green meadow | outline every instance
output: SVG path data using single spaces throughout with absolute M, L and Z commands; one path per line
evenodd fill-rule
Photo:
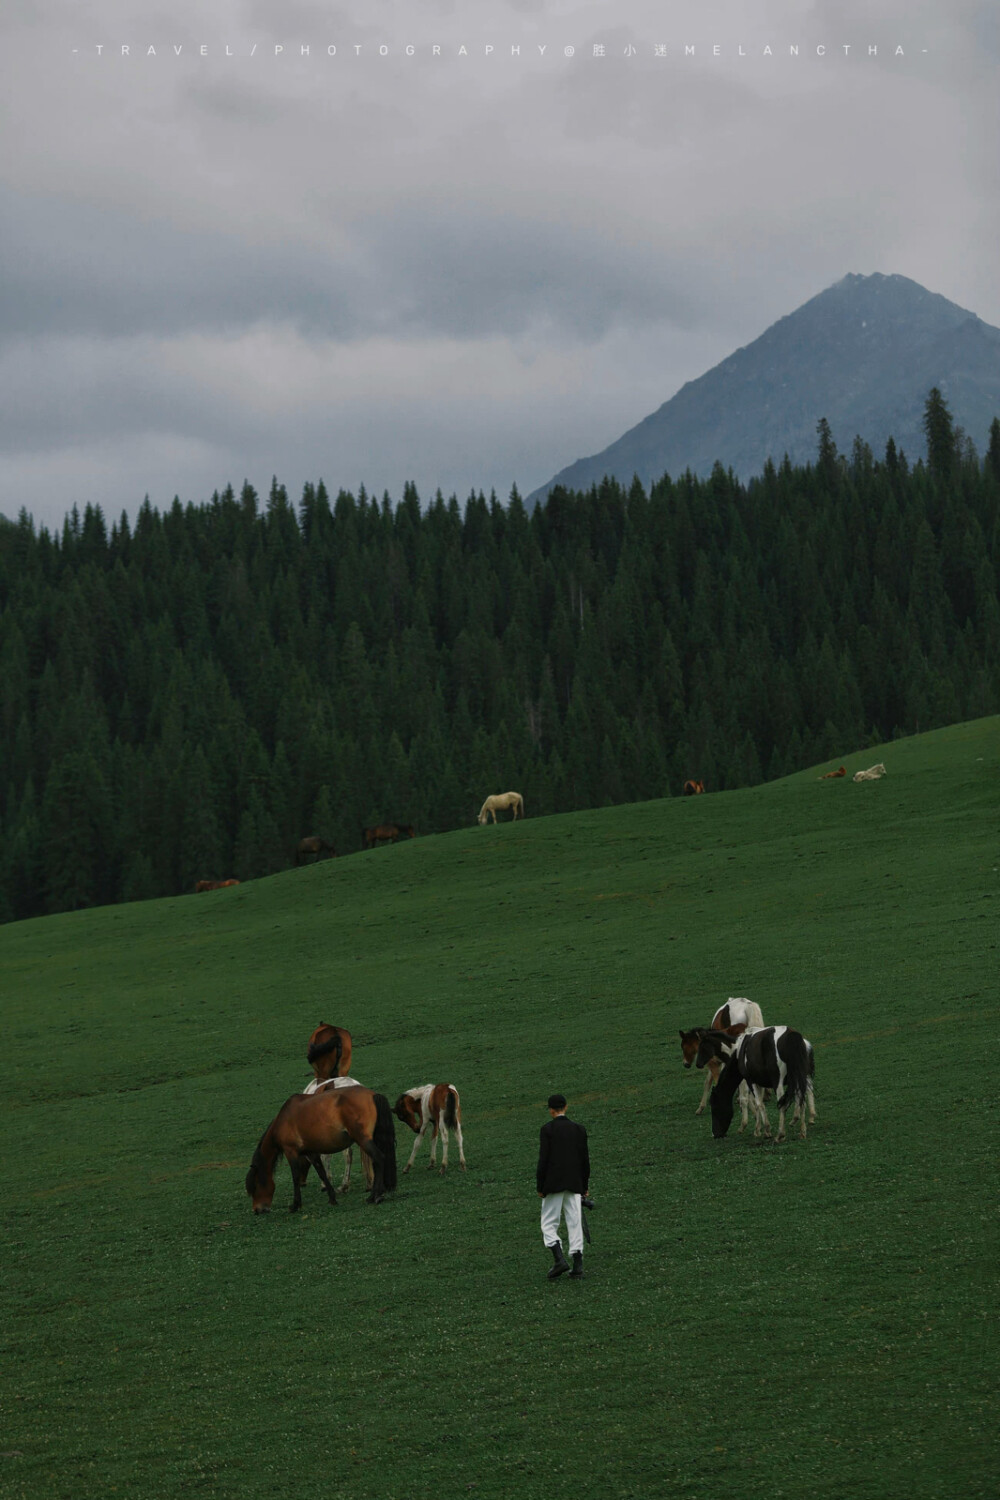
M 847 760 L 848 773 L 882 759 L 882 782 L 818 781 L 824 766 L 750 790 L 616 807 L 414 840 L 217 892 L 32 920 L 2 928 L 3 1257 L 0 1490 L 5 1497 L 307 1497 L 343 1493 L 357 1500 L 607 1497 L 979 1497 L 997 1492 L 995 1167 L 1000 1080 L 994 1074 L 1000 898 L 1000 718 L 869 749 Z M 370 1208 L 357 1187 L 332 1208 L 310 1175 L 302 1214 L 289 1216 L 290 1176 L 281 1164 L 273 1213 L 254 1218 L 243 1182 L 256 1141 L 285 1098 L 307 1083 L 306 1039 L 323 1020 L 352 1030 L 354 1076 L 388 1095 L 437 1079 L 460 1088 L 469 1172 L 428 1173 L 428 1143 L 390 1201 Z M 708 1116 L 694 1117 L 702 1080 L 681 1067 L 677 1029 L 706 1022 L 728 995 L 757 999 L 767 1020 L 796 1026 L 815 1044 L 818 1121 L 805 1141 L 713 1140 Z M 548 1283 L 533 1180 L 539 1128 L 554 1088 L 590 1131 L 595 1207 L 584 1281 Z M 400 1169 L 413 1140 L 396 1128 Z

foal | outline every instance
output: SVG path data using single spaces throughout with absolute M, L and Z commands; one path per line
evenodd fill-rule
M 701 1039 L 707 1029 L 723 1031 L 734 1039 L 750 1027 L 762 1027 L 764 1022 L 760 1006 L 744 997 L 729 997 L 726 1003 L 716 1011 L 708 1028 L 697 1028 L 680 1032 L 683 1059 L 685 1068 L 691 1068 L 697 1055 Z M 712 1083 L 717 1082 L 721 1069 L 721 1063 L 713 1057 L 709 1062 L 703 1092 L 695 1115 L 700 1115 L 704 1110 Z M 741 1129 L 745 1128 L 747 1121 L 746 1096 L 741 1094 L 742 1116 Z
M 464 1172 L 467 1164 L 464 1155 L 459 1095 L 457 1089 L 446 1083 L 422 1086 L 401 1095 L 394 1106 L 394 1114 L 417 1135 L 404 1173 L 409 1171 L 425 1133 L 432 1126 L 432 1139 L 429 1171 L 436 1167 L 437 1138 L 440 1131 L 443 1147 L 441 1174 L 446 1171 L 448 1163 L 448 1131 L 453 1128 L 457 1137 L 460 1166 Z

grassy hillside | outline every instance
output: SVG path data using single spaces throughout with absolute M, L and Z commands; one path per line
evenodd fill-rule
M 819 782 L 814 771 L 742 792 L 629 806 L 417 840 L 216 893 L 52 917 L 2 928 L 5 1307 L 2 1328 L 0 1490 L 13 1497 L 310 1496 L 341 1489 L 359 1500 L 410 1500 L 429 1492 L 483 1497 L 852 1496 L 852 1500 L 992 1494 L 995 1471 L 992 1185 L 999 1088 L 989 1069 L 997 1012 L 1000 720 L 992 718 L 866 752 L 847 767 L 886 761 L 881 783 Z M 443 1179 L 416 1168 L 390 1202 L 373 1210 L 356 1191 L 330 1209 L 311 1178 L 302 1215 L 290 1217 L 286 1167 L 270 1217 L 253 1218 L 242 1182 L 256 1140 L 285 1097 L 306 1082 L 305 1039 L 321 1020 L 352 1029 L 355 1077 L 386 1093 L 445 1077 L 461 1088 L 469 1172 Z M 678 1027 L 705 1023 L 727 995 L 747 995 L 815 1042 L 819 1120 L 806 1143 L 716 1142 L 695 1110 L 701 1081 L 680 1069 Z M 592 1136 L 594 1241 L 583 1283 L 547 1283 L 532 1174 L 546 1094 L 560 1088 Z

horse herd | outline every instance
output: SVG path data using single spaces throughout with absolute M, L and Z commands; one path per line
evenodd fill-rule
M 441 1173 L 447 1170 L 450 1129 L 456 1134 L 461 1170 L 466 1170 L 458 1090 L 448 1083 L 428 1084 L 401 1094 L 392 1108 L 386 1095 L 368 1090 L 349 1075 L 353 1040 L 346 1029 L 323 1023 L 310 1036 L 306 1057 L 315 1075 L 304 1091 L 288 1098 L 259 1141 L 244 1183 L 255 1214 L 269 1212 L 275 1190 L 274 1169 L 280 1155 L 288 1161 L 293 1183 L 292 1213 L 301 1207 L 301 1189 L 311 1167 L 315 1170 L 331 1204 L 336 1205 L 336 1193 L 329 1174 L 331 1156 L 347 1151 L 341 1193 L 349 1188 L 354 1143 L 359 1147 L 370 1203 L 378 1203 L 397 1186 L 394 1115 L 410 1128 L 416 1136 L 404 1173 L 409 1171 L 425 1133 L 432 1132 L 430 1169 L 435 1169 L 438 1136 L 443 1144 Z
M 713 1137 L 723 1138 L 731 1125 L 737 1092 L 741 1103 L 741 1131 L 746 1128 L 751 1108 L 755 1119 L 755 1136 L 771 1136 L 765 1100 L 768 1092 L 773 1092 L 779 1114 L 776 1142 L 785 1140 L 785 1115 L 790 1103 L 794 1104 L 792 1123 L 799 1117 L 801 1139 L 807 1138 L 807 1113 L 811 1124 L 816 1118 L 814 1095 L 814 1055 L 811 1043 L 797 1031 L 785 1026 L 765 1026 L 759 1005 L 742 997 L 731 997 L 715 1014 L 710 1026 L 680 1031 L 684 1067 L 706 1068 L 705 1086 L 696 1114 L 703 1113 L 707 1097 L 710 1103 Z
M 314 1169 L 333 1206 L 338 1200 L 329 1172 L 332 1155 L 347 1152 L 340 1192 L 349 1189 L 354 1144 L 359 1147 L 370 1203 L 378 1203 L 398 1185 L 394 1117 L 409 1127 L 416 1137 L 404 1173 L 410 1170 L 426 1132 L 431 1131 L 430 1170 L 436 1170 L 438 1137 L 442 1142 L 442 1175 L 448 1167 L 449 1132 L 455 1132 L 461 1169 L 466 1170 L 458 1090 L 448 1082 L 427 1084 L 402 1093 L 391 1107 L 386 1095 L 368 1090 L 349 1074 L 353 1042 L 348 1030 L 324 1022 L 310 1035 L 306 1057 L 315 1075 L 305 1089 L 287 1099 L 258 1142 L 244 1183 L 255 1214 L 269 1212 L 275 1190 L 274 1168 L 281 1155 L 288 1161 L 293 1183 L 292 1213 L 301 1208 L 301 1190 L 310 1169 Z M 794 1104 L 792 1123 L 799 1118 L 801 1138 L 815 1119 L 813 1047 L 799 1032 L 786 1026 L 765 1026 L 759 1005 L 744 998 L 731 997 L 714 1015 L 710 1026 L 680 1031 L 684 1067 L 705 1068 L 707 1077 L 696 1115 L 710 1102 L 713 1137 L 725 1137 L 732 1122 L 736 1095 L 741 1099 L 741 1132 L 753 1110 L 756 1136 L 771 1136 L 765 1097 L 773 1092 L 778 1110 L 777 1143 L 785 1139 L 785 1113 Z

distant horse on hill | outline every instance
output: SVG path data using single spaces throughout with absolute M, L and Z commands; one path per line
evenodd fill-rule
M 237 886 L 240 884 L 239 880 L 233 878 L 221 881 L 217 880 L 213 881 L 204 880 L 198 881 L 195 886 L 195 893 L 199 893 Z
M 365 849 L 371 849 L 382 843 L 388 842 L 395 843 L 404 838 L 415 838 L 415 830 L 413 825 L 401 825 L 392 823 L 363 828 L 363 844 Z
M 765 1088 L 774 1090 L 779 1115 L 777 1143 L 785 1139 L 785 1115 L 790 1099 L 795 1103 L 795 1116 L 799 1116 L 801 1139 L 807 1138 L 807 1109 L 815 1121 L 813 1086 L 815 1065 L 812 1045 L 799 1032 L 784 1026 L 772 1026 L 748 1031 L 734 1041 L 724 1032 L 709 1031 L 702 1037 L 696 1064 L 703 1067 L 711 1057 L 726 1059 L 721 1075 L 710 1097 L 713 1137 L 720 1138 L 726 1134 L 732 1121 L 734 1096 L 742 1080 L 749 1084 L 759 1125 L 763 1124 L 765 1137 L 771 1135 L 763 1096 Z
M 523 796 L 514 790 L 505 793 L 488 796 L 481 807 L 477 820 L 480 825 L 485 825 L 489 818 L 496 824 L 496 812 L 511 809 L 513 820 L 525 817 Z
M 319 836 L 309 836 L 300 840 L 295 852 L 295 862 L 297 866 L 312 855 L 313 862 L 317 862 L 325 853 L 330 857 L 336 857 L 336 851 L 334 845 Z
M 683 785 L 682 790 L 682 796 L 688 796 L 702 794 L 705 792 L 704 782 L 700 780 L 686 780 Z
M 378 1203 L 397 1186 L 394 1121 L 387 1097 L 359 1086 L 336 1089 L 327 1087 L 311 1095 L 297 1094 L 289 1098 L 261 1137 L 245 1179 L 246 1192 L 252 1197 L 253 1212 L 269 1212 L 275 1191 L 274 1164 L 282 1153 L 289 1164 L 294 1190 L 291 1213 L 301 1208 L 301 1184 L 309 1165 L 314 1166 L 326 1190 L 330 1203 L 336 1205 L 336 1195 L 321 1157 L 344 1150 L 355 1141 L 373 1164 L 373 1180 L 368 1202 Z

